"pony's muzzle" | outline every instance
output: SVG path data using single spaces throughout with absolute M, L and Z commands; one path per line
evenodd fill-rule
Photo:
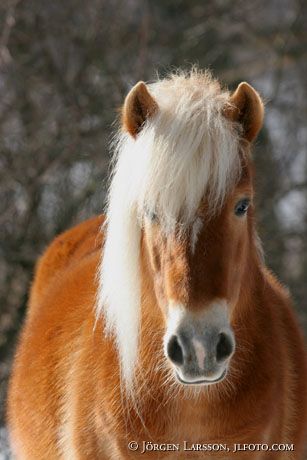
M 181 383 L 188 384 L 206 384 L 215 383 L 222 380 L 226 375 L 230 359 L 234 353 L 235 347 L 235 340 L 231 327 L 227 321 L 221 321 L 221 315 L 217 315 L 218 309 L 214 308 L 211 312 L 207 312 L 197 317 L 193 316 L 186 311 L 181 313 L 180 318 L 177 315 L 177 321 L 170 324 L 165 339 L 165 354 L 174 367 L 177 378 Z
M 226 366 L 227 362 L 234 352 L 234 343 L 232 335 L 222 332 L 213 337 L 206 337 L 201 340 L 196 338 L 189 340 L 184 335 L 173 335 L 170 339 L 167 345 L 167 356 L 176 368 L 176 373 L 178 380 L 182 383 L 190 384 L 205 383 L 213 383 L 221 380 L 226 374 Z

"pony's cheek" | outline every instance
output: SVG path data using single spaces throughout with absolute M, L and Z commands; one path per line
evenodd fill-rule
M 168 300 L 165 292 L 165 288 L 162 273 L 156 273 L 155 277 L 154 278 L 154 285 L 157 302 L 158 306 L 161 310 L 162 313 L 164 317 L 164 319 L 166 319 L 168 314 Z
M 155 226 L 151 226 L 147 225 L 145 235 L 146 248 L 147 250 L 150 266 L 151 269 L 154 275 L 161 272 L 161 240 Z
M 234 252 L 231 259 L 231 263 L 229 267 L 228 282 L 228 292 L 227 296 L 232 312 L 234 309 L 239 300 L 241 290 L 244 285 L 242 287 L 242 281 L 244 274 L 244 267 L 246 267 L 246 260 L 247 256 L 246 247 L 242 241 L 242 244 L 238 243 L 238 246 Z
M 150 257 L 151 267 L 153 271 L 155 274 L 159 274 L 161 271 L 161 257 L 158 248 L 155 244 L 153 244 L 150 249 Z

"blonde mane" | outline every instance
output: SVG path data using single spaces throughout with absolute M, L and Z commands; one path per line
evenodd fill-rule
M 157 102 L 159 108 L 155 115 L 146 122 L 136 139 L 120 131 L 115 138 L 114 168 L 108 197 L 106 239 L 99 275 L 99 286 L 96 313 L 98 318 L 104 314 L 107 333 L 114 334 L 121 364 L 121 375 L 128 390 L 132 385 L 135 365 L 137 361 L 140 318 L 140 274 L 139 269 L 140 239 L 145 209 L 157 214 L 166 232 L 171 232 L 178 220 L 184 226 L 190 225 L 195 218 L 195 214 L 203 196 L 207 193 L 212 212 L 218 209 L 230 188 L 237 179 L 240 171 L 240 160 L 238 155 L 240 134 L 237 126 L 224 116 L 224 109 L 229 103 L 229 92 L 221 90 L 219 83 L 207 72 L 203 73 L 195 70 L 188 73 L 179 72 L 171 75 L 167 78 L 148 85 L 148 90 Z

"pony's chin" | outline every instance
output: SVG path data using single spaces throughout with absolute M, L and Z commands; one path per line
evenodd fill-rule
M 204 377 L 205 378 L 193 379 L 194 380 L 185 379 L 179 375 L 178 371 L 175 372 L 176 378 L 181 384 L 186 385 L 194 385 L 201 386 L 201 385 L 205 386 L 215 384 L 222 381 L 226 377 L 227 371 L 227 369 L 224 369 L 224 370 L 220 376 L 214 379 L 208 379 Z

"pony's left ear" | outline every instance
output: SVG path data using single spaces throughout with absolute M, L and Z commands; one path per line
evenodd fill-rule
M 238 86 L 234 93 L 231 95 L 230 100 L 231 107 L 227 112 L 227 116 L 233 120 L 239 122 L 243 128 L 243 137 L 250 142 L 251 142 L 255 139 L 263 124 L 264 110 L 264 106 L 260 96 L 256 90 L 246 82 L 241 82 Z
M 131 136 L 136 137 L 139 132 L 140 132 L 145 121 L 150 117 L 157 111 L 158 107 L 156 102 L 149 92 L 145 83 L 140 81 L 133 87 L 126 97 L 122 111 L 122 123 L 124 128 Z

